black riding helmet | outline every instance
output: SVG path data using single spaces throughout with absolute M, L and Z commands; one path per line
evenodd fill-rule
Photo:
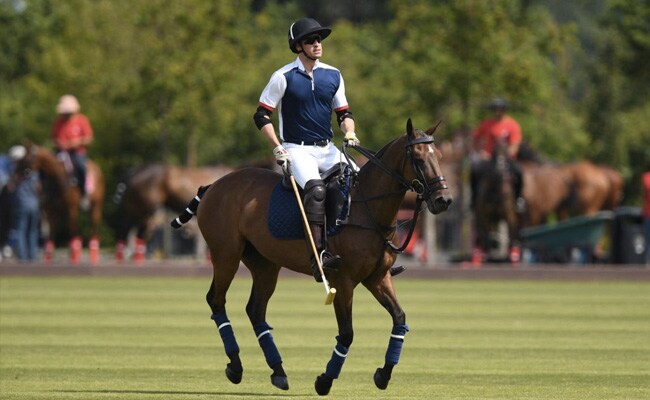
M 288 31 L 288 41 L 291 51 L 295 53 L 299 53 L 295 46 L 303 39 L 313 34 L 317 34 L 321 36 L 321 40 L 325 39 L 331 32 L 331 28 L 327 27 L 322 27 L 319 22 L 311 18 L 303 18 L 293 22 Z
M 500 97 L 495 97 L 487 105 L 489 109 L 494 109 L 492 110 L 499 109 L 506 110 L 508 107 L 508 103 L 504 98 Z

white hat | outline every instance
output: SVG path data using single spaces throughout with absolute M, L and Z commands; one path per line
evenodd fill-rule
M 16 145 L 11 147 L 9 151 L 9 155 L 12 160 L 16 161 L 20 160 L 25 157 L 26 153 L 26 149 L 24 146 L 20 145 Z
M 66 94 L 60 98 L 59 102 L 56 107 L 57 114 L 71 114 L 79 112 L 80 108 L 79 102 L 76 97 L 72 95 Z

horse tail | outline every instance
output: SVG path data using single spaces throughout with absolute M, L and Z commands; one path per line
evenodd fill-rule
M 183 212 L 176 218 L 170 223 L 173 228 L 177 229 L 189 221 L 196 213 L 197 209 L 202 197 L 209 187 L 210 185 L 200 186 L 195 197 L 191 200 Z

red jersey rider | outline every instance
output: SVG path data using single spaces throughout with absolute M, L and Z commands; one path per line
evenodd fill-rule
M 492 115 L 481 122 L 471 136 L 476 156 L 472 163 L 471 178 L 472 198 L 472 208 L 474 205 L 475 197 L 479 179 L 485 162 L 491 159 L 497 141 L 505 141 L 508 146 L 507 150 L 510 157 L 512 170 L 516 178 L 514 185 L 518 211 L 522 211 L 525 205 L 522 196 L 522 190 L 523 182 L 521 170 L 519 166 L 515 161 L 517 157 L 522 140 L 521 128 L 518 122 L 506 114 L 508 104 L 506 100 L 497 96 L 488 104 L 488 108 L 492 111 Z
M 80 191 L 85 197 L 86 165 L 87 158 L 86 153 L 87 146 L 93 141 L 93 131 L 89 121 L 86 116 L 80 113 L 80 106 L 78 101 L 74 95 L 64 95 L 60 99 L 56 107 L 56 111 L 58 115 L 57 119 L 53 122 L 52 134 L 58 154 L 67 153 L 72 164 Z

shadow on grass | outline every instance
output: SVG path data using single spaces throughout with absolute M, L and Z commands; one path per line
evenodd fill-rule
M 281 393 L 271 394 L 243 392 L 212 392 L 190 391 L 179 391 L 135 390 L 107 389 L 102 389 L 98 390 L 56 390 L 53 392 L 64 393 L 75 393 L 80 394 L 84 393 L 91 394 L 131 394 L 162 395 L 166 396 L 173 395 L 199 395 L 222 396 L 240 396 L 256 398 L 269 397 L 304 397 L 304 394 L 291 394 Z

